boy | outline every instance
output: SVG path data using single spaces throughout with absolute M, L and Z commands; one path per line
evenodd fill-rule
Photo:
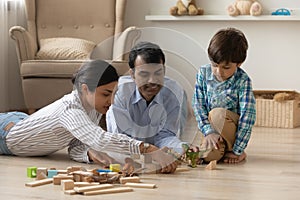
M 245 71 L 240 68 L 242 64 L 246 59 L 248 46 L 247 40 L 242 32 L 234 28 L 220 29 L 213 37 L 210 42 L 208 49 L 208 54 L 211 64 L 200 67 L 196 77 L 196 82 L 194 94 L 192 102 L 194 111 L 199 128 L 205 137 L 201 147 L 208 150 L 208 154 L 204 157 L 204 161 L 208 162 L 214 160 L 222 160 L 227 163 L 238 163 L 242 161 L 247 157 L 244 151 L 247 146 L 256 117 L 255 103 L 255 99 L 253 94 L 251 80 Z

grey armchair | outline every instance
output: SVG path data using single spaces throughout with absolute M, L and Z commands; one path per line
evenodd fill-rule
M 15 41 L 17 53 L 19 61 L 23 93 L 26 107 L 30 113 L 54 101 L 72 90 L 71 78 L 73 74 L 81 65 L 85 60 L 91 59 L 91 57 L 112 61 L 120 73 L 124 72 L 128 69 L 127 62 L 124 62 L 126 55 L 132 44 L 135 37 L 135 27 L 130 27 L 123 31 L 123 21 L 126 3 L 126 0 L 25 0 L 27 25 L 27 29 L 19 26 L 10 27 L 10 36 Z

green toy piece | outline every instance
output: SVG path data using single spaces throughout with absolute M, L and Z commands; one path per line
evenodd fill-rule
M 197 164 L 201 164 L 201 159 L 203 155 L 207 150 L 201 150 L 194 152 L 194 150 L 187 144 L 183 144 L 182 147 L 185 153 L 182 155 L 178 153 L 172 149 L 168 149 L 167 153 L 174 156 L 175 159 L 179 162 L 184 162 L 189 164 L 187 165 L 193 168 L 197 167 Z
M 200 159 L 204 153 L 205 152 L 208 150 L 204 150 L 202 151 L 200 150 L 196 152 L 192 151 L 194 150 L 190 148 L 187 144 L 183 144 L 182 146 L 185 151 L 185 160 L 189 162 L 189 166 L 193 168 L 197 167 L 197 164 L 199 164 L 201 160 Z
M 27 170 L 27 177 L 32 178 L 36 178 L 37 174 L 37 167 L 28 167 Z

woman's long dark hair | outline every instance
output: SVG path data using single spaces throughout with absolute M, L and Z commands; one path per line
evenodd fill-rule
M 81 85 L 85 83 L 88 87 L 89 91 L 94 92 L 97 87 L 113 82 L 118 81 L 119 76 L 118 75 L 116 69 L 111 65 L 105 61 L 101 60 L 92 60 L 83 64 L 75 74 L 73 75 L 72 82 L 74 86 L 78 91 L 80 94 L 81 92 Z

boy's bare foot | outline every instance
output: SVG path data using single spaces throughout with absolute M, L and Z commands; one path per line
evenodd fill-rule
M 244 151 L 241 155 L 235 155 L 234 153 L 230 152 L 229 152 L 225 154 L 225 157 L 223 161 L 224 163 L 233 164 L 239 163 L 244 160 L 246 159 L 247 155 Z

